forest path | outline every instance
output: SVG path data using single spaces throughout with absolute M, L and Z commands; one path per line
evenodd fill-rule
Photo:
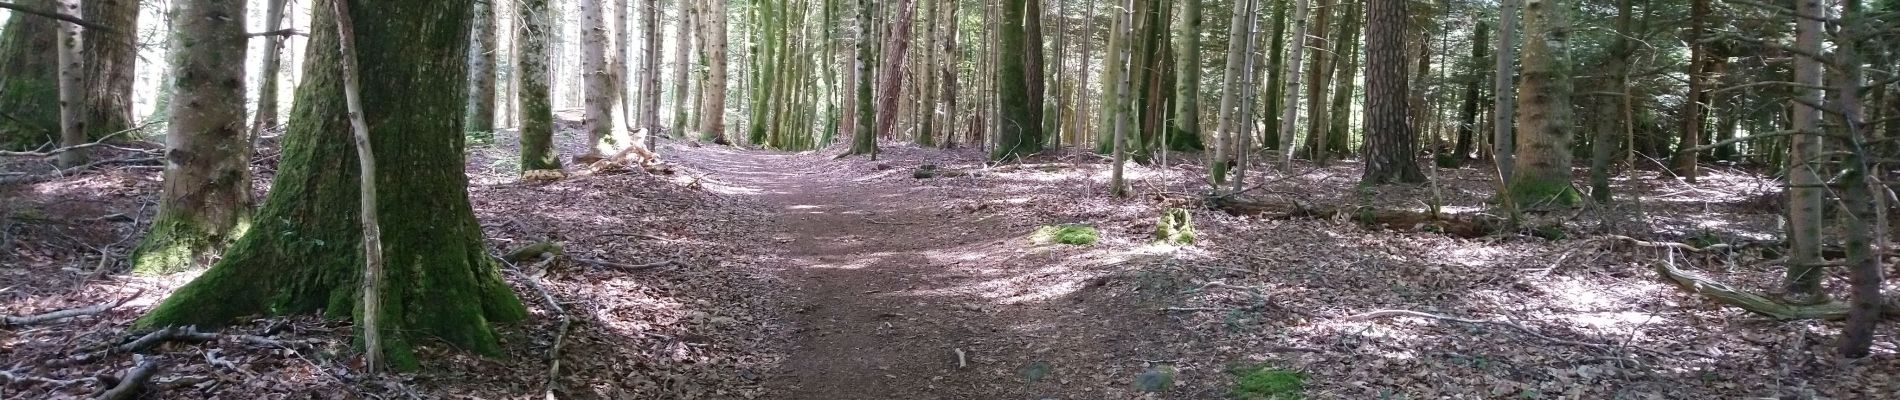
M 784 318 L 794 326 L 784 372 L 768 381 L 768 397 L 796 399 L 1094 398 L 1077 394 L 1102 389 L 1104 374 L 1086 372 L 1117 361 L 1108 348 L 1129 330 L 1110 327 L 1119 319 L 1087 311 L 1087 305 L 1043 295 L 1055 288 L 1089 287 L 1085 279 L 1051 272 L 1064 259 L 1036 256 L 1022 237 L 1028 232 L 1000 217 L 982 217 L 944 205 L 948 188 L 925 186 L 883 176 L 909 173 L 901 167 L 883 171 L 814 154 L 799 155 L 707 146 L 672 150 L 668 158 L 708 173 L 704 183 L 710 191 L 753 197 L 772 210 L 771 242 L 760 251 L 783 258 L 786 267 L 781 274 L 792 290 Z M 1070 379 L 1079 374 L 1099 379 Z

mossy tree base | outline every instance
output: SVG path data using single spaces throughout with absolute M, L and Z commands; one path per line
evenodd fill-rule
M 1583 195 L 1566 179 L 1541 179 L 1532 177 L 1527 174 L 1520 174 L 1509 187 L 1511 199 L 1515 200 L 1520 209 L 1531 209 L 1555 207 L 1569 207 L 1581 203 Z
M 131 272 L 137 275 L 156 275 L 169 274 L 208 266 L 219 253 L 247 228 L 241 224 L 233 229 L 227 230 L 228 234 L 215 231 L 176 215 L 162 215 L 153 224 L 151 228 L 130 255 L 132 266 Z
M 467 197 L 461 118 L 443 118 L 441 111 L 461 109 L 463 94 L 466 38 L 468 0 L 353 6 L 363 87 L 379 88 L 361 94 L 378 164 L 379 210 L 385 259 L 380 322 L 387 360 L 399 369 L 414 369 L 413 345 L 434 339 L 477 354 L 497 355 L 502 352 L 491 324 L 523 320 L 527 313 L 482 246 L 480 230 Z M 320 313 L 334 318 L 357 317 L 361 264 L 357 166 L 345 114 L 336 52 L 313 52 L 316 56 L 298 93 L 282 155 L 282 168 L 252 227 L 205 273 L 164 300 L 135 324 L 146 329 L 170 325 L 220 326 L 246 316 Z M 334 16 L 320 12 L 312 30 L 311 48 L 337 48 Z M 317 9 L 330 9 L 328 2 L 320 1 Z
M 1169 208 L 1162 213 L 1155 232 L 1155 239 L 1164 243 L 1178 245 L 1192 244 L 1195 240 L 1195 231 L 1192 224 L 1191 216 L 1187 210 L 1179 208 Z

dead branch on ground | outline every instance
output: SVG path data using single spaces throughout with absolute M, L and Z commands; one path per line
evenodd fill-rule
M 136 355 L 134 366 L 125 371 L 118 379 L 117 383 L 112 387 L 99 394 L 95 400 L 125 400 L 137 398 L 142 391 L 146 383 L 160 369 L 160 364 L 154 360 L 141 355 Z
M 554 297 L 535 279 L 525 276 L 518 269 L 510 269 L 510 271 L 536 291 L 560 319 L 560 324 L 553 342 L 547 354 L 549 364 L 548 377 L 545 385 L 544 394 L 549 400 L 555 398 L 554 393 L 560 374 L 560 359 L 559 355 L 571 326 L 572 320 Z M 552 262 L 555 257 L 550 253 L 544 253 L 538 265 L 542 265 Z
M 601 266 L 614 268 L 627 271 L 639 271 L 670 266 L 684 266 L 684 263 L 676 260 L 665 260 L 656 262 L 641 264 L 630 264 L 613 262 L 602 260 L 582 258 L 569 258 L 574 261 Z
M 29 325 L 59 320 L 81 316 L 99 314 L 117 307 L 139 296 L 144 290 L 140 290 L 129 296 L 113 301 L 101 303 L 91 306 L 79 308 L 54 311 L 30 316 L 6 316 L 0 319 L 0 327 L 9 326 Z
M 1361 206 L 1308 206 L 1295 201 L 1278 202 L 1217 196 L 1208 196 L 1204 200 L 1213 207 L 1234 215 L 1253 215 L 1279 219 L 1323 219 L 1346 218 L 1368 227 L 1382 227 L 1386 229 L 1438 232 L 1461 238 L 1477 238 L 1505 231 L 1509 225 L 1508 221 L 1498 217 L 1480 214 L 1455 214 L 1420 212 L 1405 210 L 1383 209 Z

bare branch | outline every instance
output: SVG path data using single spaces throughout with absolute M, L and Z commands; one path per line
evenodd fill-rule
M 89 29 L 108 32 L 116 32 L 112 28 L 85 20 L 79 17 L 52 11 L 42 10 L 22 5 L 5 2 L 0 2 L 0 9 L 9 9 L 20 13 L 59 20 L 75 24 Z
M 99 314 L 117 307 L 141 295 L 143 290 L 118 300 L 81 308 L 62 310 L 22 317 L 6 316 L 0 319 L 0 326 L 7 326 L 28 325 L 59 320 L 81 316 Z

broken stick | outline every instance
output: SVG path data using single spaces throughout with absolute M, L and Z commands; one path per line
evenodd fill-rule
M 137 398 L 144 385 L 157 371 L 160 365 L 152 359 L 136 354 L 134 366 L 123 373 L 115 386 L 103 392 L 94 399 L 101 400 L 124 400 Z
M 6 316 L 0 320 L 0 327 L 37 324 L 81 316 L 99 314 L 117 307 L 142 294 L 143 289 L 131 295 L 115 301 L 102 303 L 87 307 L 72 309 L 62 310 L 27 316 Z

